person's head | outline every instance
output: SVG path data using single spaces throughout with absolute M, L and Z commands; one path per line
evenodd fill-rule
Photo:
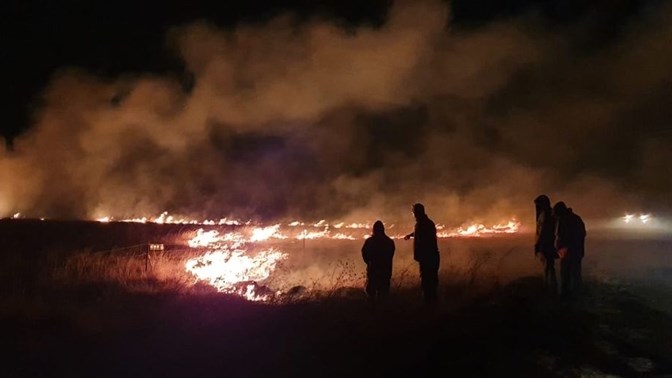
M 377 220 L 373 225 L 373 234 L 376 235 L 380 235 L 384 234 L 384 225 L 382 221 L 381 220 Z
M 542 195 L 537 196 L 534 201 L 535 205 L 540 208 L 546 209 L 550 209 L 551 208 L 551 204 L 550 199 L 547 195 L 542 194 Z
M 415 217 L 418 218 L 426 215 L 424 205 L 420 203 L 415 203 L 412 208 L 412 211 Z
M 565 203 L 561 201 L 556 203 L 553 207 L 553 214 L 556 216 L 563 216 L 568 213 L 568 209 Z

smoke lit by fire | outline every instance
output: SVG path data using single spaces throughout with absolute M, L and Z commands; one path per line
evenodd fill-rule
M 360 213 L 377 213 L 383 219 L 403 219 L 410 203 L 422 201 L 429 210 L 442 208 L 447 219 L 483 219 L 496 223 L 498 215 L 521 214 L 532 206 L 531 199 L 547 192 L 554 201 L 562 200 L 583 216 L 602 216 L 604 208 L 642 207 L 644 201 L 670 208 L 668 161 L 672 160 L 667 86 L 672 58 L 669 45 L 660 44 L 672 35 L 671 7 L 652 12 L 646 26 L 624 23 L 616 39 L 599 49 L 582 50 L 594 36 L 568 30 L 547 29 L 537 15 L 488 23 L 464 30 L 451 23 L 450 7 L 438 0 L 395 0 L 381 23 L 341 27 L 341 23 L 323 19 L 280 17 L 225 29 L 197 21 L 170 29 L 169 42 L 184 72 L 172 76 L 153 73 L 101 77 L 83 70 L 64 68 L 54 73 L 36 100 L 34 123 L 7 148 L 0 144 L 0 218 L 20 212 L 22 217 L 84 219 L 157 213 L 166 208 L 204 218 L 222 215 L 247 219 L 259 216 L 271 224 L 283 219 L 318 219 L 328 214 L 348 220 L 368 219 Z M 166 215 L 152 221 L 160 223 L 182 221 Z M 307 229 L 304 238 L 323 237 L 315 230 Z M 463 234 L 486 230 L 464 225 Z M 230 220 L 210 220 L 208 224 L 228 224 Z

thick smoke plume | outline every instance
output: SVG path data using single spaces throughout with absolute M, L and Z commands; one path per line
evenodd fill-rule
M 289 14 L 264 24 L 242 25 L 227 31 L 201 21 L 169 31 L 167 39 L 183 61 L 191 82 L 147 74 L 104 79 L 74 68 L 63 68 L 44 89 L 42 105 L 30 130 L 15 142 L 15 149 L 0 151 L 0 217 L 20 212 L 28 216 L 92 218 L 109 215 L 120 218 L 168 212 L 192 216 L 270 219 L 322 219 L 411 221 L 410 204 L 421 200 L 435 221 L 450 225 L 469 220 L 498 222 L 519 215 L 524 222 L 532 210 L 532 199 L 539 193 L 548 193 L 553 201 L 563 199 L 585 217 L 619 214 L 631 208 L 670 210 L 672 203 L 667 193 L 671 184 L 672 138 L 670 133 L 672 60 L 670 9 L 659 9 L 643 23 L 630 24 L 619 38 L 591 49 L 582 47 L 583 31 L 577 27 L 551 28 L 532 15 L 466 30 L 452 27 L 447 5 L 437 1 L 396 1 L 383 25 L 345 29 L 327 20 L 299 21 Z

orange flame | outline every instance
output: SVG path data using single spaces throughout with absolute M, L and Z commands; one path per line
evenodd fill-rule
M 498 224 L 488 227 L 482 224 L 472 224 L 465 227 L 460 227 L 455 230 L 439 232 L 437 236 L 442 237 L 475 237 L 486 236 L 496 234 L 512 234 L 518 232 L 520 228 L 520 222 L 514 219 L 512 219 L 506 223 Z
M 271 249 L 260 251 L 254 256 L 250 256 L 245 248 L 246 242 L 264 240 L 273 235 L 279 229 L 279 225 L 253 230 L 250 238 L 246 239 L 243 234 L 235 232 L 222 234 L 215 230 L 207 231 L 199 229 L 194 237 L 188 241 L 188 245 L 193 248 L 205 248 L 209 251 L 201 256 L 187 261 L 184 268 L 199 280 L 207 282 L 221 292 L 239 295 L 251 301 L 264 301 L 270 299 L 270 294 L 257 290 L 257 283 L 266 280 L 274 270 L 279 261 L 285 259 L 287 255 L 275 249 Z

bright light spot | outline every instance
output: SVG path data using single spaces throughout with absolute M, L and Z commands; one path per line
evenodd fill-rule
M 304 229 L 296 238 L 299 240 L 314 239 L 323 238 L 328 237 L 329 232 L 327 228 L 326 228 L 322 231 L 312 231 L 310 232 Z
M 207 248 L 209 251 L 200 257 L 188 260 L 185 265 L 185 269 L 199 280 L 206 282 L 221 292 L 238 295 L 253 301 L 263 301 L 271 299 L 272 293 L 267 289 L 263 290 L 263 286 L 259 286 L 258 283 L 268 278 L 275 269 L 278 262 L 286 258 L 286 254 L 275 249 L 264 250 L 252 256 L 245 247 L 247 240 L 239 233 L 234 232 L 221 234 L 216 230 L 206 231 L 199 229 L 194 237 L 187 242 L 191 248 Z M 271 231 L 277 231 L 277 227 L 273 226 L 257 230 L 265 236 Z
M 202 230 L 204 229 L 198 229 L 195 237 L 194 237 L 188 241 L 188 245 L 192 248 L 205 247 L 218 243 L 224 242 L 224 237 L 219 236 L 219 232 L 215 230 L 207 231 Z
M 626 224 L 630 224 L 634 225 L 641 224 L 651 224 L 653 219 L 652 215 L 650 214 L 643 214 L 643 213 L 638 215 L 632 214 L 626 214 L 622 219 Z M 636 221 L 639 220 L 639 222 Z
M 279 232 L 280 224 L 275 225 L 261 228 L 257 228 L 253 229 L 251 238 L 250 239 L 251 242 L 258 242 L 267 240 L 271 238 L 282 239 L 288 238 L 280 233 Z
M 489 227 L 482 224 L 473 224 L 466 226 L 464 226 L 452 231 L 442 231 L 437 234 L 438 237 L 475 237 L 486 236 L 496 234 L 512 234 L 518 232 L 521 223 L 516 219 L 512 219 L 506 223 L 493 225 Z
M 15 213 L 11 218 L 14 219 L 19 219 L 21 216 L 20 212 Z
M 247 255 L 245 250 L 239 249 L 229 249 L 225 247 L 219 250 L 207 253 L 200 257 L 188 261 L 185 265 L 186 270 L 191 273 L 199 280 L 206 281 L 220 292 L 239 295 L 251 301 L 262 301 L 270 299 L 270 295 L 255 289 L 259 287 L 257 283 L 267 279 L 275 269 L 278 262 L 286 258 L 286 254 L 273 249 L 262 251 L 253 256 Z
M 356 240 L 354 239 L 356 238 L 351 235 L 341 233 L 337 233 L 332 236 L 333 239 L 348 240 Z

